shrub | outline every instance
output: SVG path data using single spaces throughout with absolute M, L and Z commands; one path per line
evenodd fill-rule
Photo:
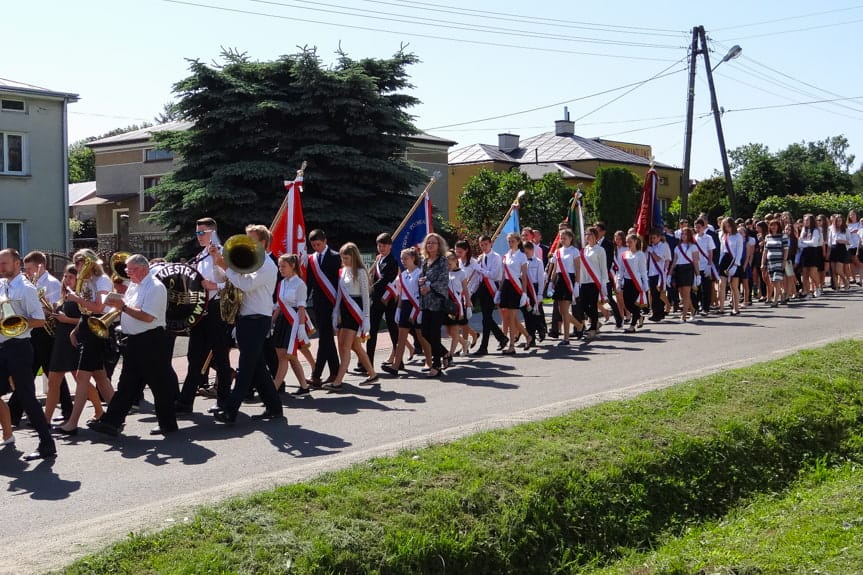
M 852 208 L 860 212 L 863 208 L 863 196 L 847 194 L 837 195 L 826 193 L 819 194 L 788 196 L 783 197 L 773 196 L 766 198 L 758 204 L 754 215 L 762 218 L 765 214 L 779 212 L 790 211 L 795 219 L 800 218 L 807 213 L 817 214 L 821 213 L 828 215 L 836 213 L 846 215 Z

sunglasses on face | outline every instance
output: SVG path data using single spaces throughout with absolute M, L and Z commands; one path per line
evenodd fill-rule
M 209 230 L 198 230 L 194 232 L 197 237 L 201 237 L 205 235 L 211 231 Z

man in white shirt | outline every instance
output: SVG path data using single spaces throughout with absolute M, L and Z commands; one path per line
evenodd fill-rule
M 106 298 L 106 305 L 117 306 L 121 311 L 120 319 L 122 332 L 126 336 L 123 354 L 123 365 L 116 391 L 102 417 L 88 423 L 89 429 L 112 436 L 118 436 L 129 412 L 146 385 L 152 390 L 158 426 L 149 431 L 151 435 L 165 434 L 178 430 L 174 402 L 177 391 L 169 372 L 171 368 L 171 349 L 170 340 L 166 331 L 167 288 L 150 272 L 148 259 L 140 254 L 135 254 L 126 259 L 126 271 L 132 282 L 123 296 L 113 293 Z
M 18 399 L 29 420 L 38 433 L 40 440 L 36 451 L 24 456 L 24 460 L 53 459 L 56 455 L 56 447 L 42 407 L 36 397 L 34 377 L 32 372 L 33 352 L 30 336 L 31 329 L 44 327 L 44 314 L 35 288 L 21 273 L 21 260 L 17 250 L 9 248 L 0 251 L 0 300 L 6 300 L 7 309 L 15 316 L 21 317 L 26 324 L 21 332 L 15 335 L 0 335 L 0 397 L 10 391 L 10 380 L 14 385 Z
M 479 271 L 482 275 L 481 282 L 476 292 L 481 310 L 483 331 L 480 348 L 471 355 L 482 356 L 488 354 L 488 343 L 491 333 L 495 336 L 499 343 L 498 350 L 506 347 L 508 340 L 494 319 L 495 299 L 502 273 L 502 257 L 493 251 L 491 237 L 482 234 L 479 238 L 479 244 L 482 254 L 478 259 L 479 265 Z
M 227 268 L 223 256 L 213 247 L 210 252 L 216 264 L 225 271 L 228 280 L 244 293 L 236 324 L 236 335 L 239 352 L 239 364 L 234 388 L 222 408 L 213 414 L 217 421 L 228 424 L 235 423 L 239 409 L 250 388 L 254 387 L 258 392 L 265 406 L 265 412 L 251 417 L 259 420 L 284 419 L 282 404 L 267 367 L 263 349 L 271 328 L 273 305 L 273 296 L 277 280 L 277 269 L 271 258 L 264 256 L 262 266 L 254 272 L 241 274 Z M 266 253 L 271 239 L 270 231 L 264 225 L 251 225 L 246 227 L 246 234 L 257 241 Z

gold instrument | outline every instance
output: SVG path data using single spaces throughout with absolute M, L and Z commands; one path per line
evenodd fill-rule
M 22 334 L 28 329 L 29 325 L 27 321 L 23 316 L 17 315 L 8 297 L 4 297 L 0 302 L 0 334 L 6 337 L 15 337 Z
M 102 339 L 108 339 L 110 334 L 109 327 L 121 314 L 123 310 L 116 310 L 106 313 L 99 317 L 92 317 L 87 318 L 87 324 L 91 332 L 98 337 Z
M 121 252 L 116 252 L 111 256 L 110 263 L 110 267 L 112 271 L 112 282 L 117 283 L 117 279 L 127 280 L 131 279 L 126 271 L 126 261 L 132 254 L 128 252 L 119 251 Z
M 75 293 L 84 300 L 91 301 L 93 295 L 89 285 L 89 280 L 93 277 L 96 264 L 101 263 L 95 256 L 90 256 L 84 255 L 85 260 L 77 274 Z M 79 303 L 79 309 L 83 315 L 90 315 L 90 311 Z
M 243 234 L 239 234 L 230 237 L 224 244 L 222 256 L 228 268 L 239 274 L 253 273 L 263 266 L 266 255 L 260 243 L 251 237 Z M 229 281 L 225 281 L 225 287 L 219 292 L 220 302 L 220 313 L 223 320 L 229 324 L 234 324 L 242 304 L 243 292 Z
M 46 288 L 44 287 L 39 287 L 37 291 L 38 297 L 45 316 L 45 322 L 44 329 L 48 334 L 53 336 L 55 332 L 55 328 L 58 320 L 53 315 L 55 311 L 53 305 L 45 298 Z

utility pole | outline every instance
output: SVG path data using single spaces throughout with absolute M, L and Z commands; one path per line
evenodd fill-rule
M 726 185 L 726 192 L 732 217 L 737 216 L 736 202 L 721 121 L 720 112 L 717 100 L 704 27 L 698 26 L 693 28 L 693 38 L 691 50 L 690 70 L 688 90 L 684 164 L 681 186 L 681 217 L 685 217 L 687 213 L 691 160 L 692 132 L 694 97 L 694 85 L 696 66 L 696 59 L 699 54 L 703 55 L 711 98 L 711 106 L 714 117 Z M 742 50 L 736 44 L 720 62 L 721 63 L 738 56 Z
M 693 122 L 695 81 L 696 75 L 699 36 L 697 26 L 692 32 L 692 43 L 690 51 L 690 63 L 687 96 L 687 107 L 685 141 L 684 162 L 683 172 L 681 178 L 680 188 L 681 192 L 681 218 L 687 217 L 689 188 L 690 184 L 690 174 Z

